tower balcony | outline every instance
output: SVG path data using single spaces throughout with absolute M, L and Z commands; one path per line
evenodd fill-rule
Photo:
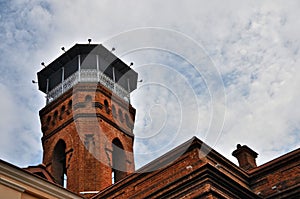
M 47 93 L 46 98 L 46 102 L 47 104 L 56 99 L 75 85 L 81 82 L 91 83 L 92 82 L 97 82 L 103 85 L 113 92 L 115 94 L 121 98 L 128 102 L 130 102 L 130 93 L 131 92 L 127 91 L 116 82 L 115 82 L 109 77 L 103 73 L 94 69 L 81 69 L 81 70 L 74 73 Z

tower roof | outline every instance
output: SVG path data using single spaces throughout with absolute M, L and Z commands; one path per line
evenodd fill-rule
M 81 69 L 93 70 L 97 71 L 97 69 L 102 73 L 108 77 L 113 80 L 127 91 L 130 92 L 136 89 L 137 82 L 137 78 L 138 74 L 126 64 L 103 46 L 104 45 L 98 44 L 77 44 L 56 59 L 45 68 L 38 72 L 38 82 L 39 88 L 42 92 L 46 93 L 50 91 L 60 84 L 65 80 Z

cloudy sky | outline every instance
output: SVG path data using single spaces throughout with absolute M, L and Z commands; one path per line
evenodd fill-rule
M 40 163 L 42 158 L 41 133 L 38 112 L 45 104 L 44 94 L 38 91 L 36 84 L 32 84 L 30 80 L 36 80 L 36 73 L 42 69 L 41 62 L 48 64 L 63 53 L 60 49 L 63 45 L 67 50 L 77 43 L 87 43 L 87 38 L 92 38 L 93 43 L 101 43 L 109 49 L 115 47 L 114 53 L 127 63 L 134 62 L 133 68 L 139 73 L 139 78 L 144 81 L 138 84 L 138 89 L 131 96 L 133 106 L 137 109 L 137 115 L 135 129 L 136 138 L 135 147 L 137 168 L 195 135 L 207 143 L 229 159 L 237 163 L 231 154 L 238 143 L 247 145 L 259 153 L 258 164 L 262 164 L 285 153 L 300 147 L 300 110 L 297 105 L 300 100 L 300 24 L 299 1 L 226 1 L 162 1 L 117 1 L 53 0 L 49 1 L 27 0 L 0 0 L 0 91 L 1 95 L 0 102 L 0 158 L 22 167 Z

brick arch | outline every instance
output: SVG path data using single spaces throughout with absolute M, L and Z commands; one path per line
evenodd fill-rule
M 70 134 L 66 134 L 62 136 L 57 136 L 52 138 L 55 138 L 50 141 L 54 144 L 51 144 L 52 150 L 52 154 L 53 156 L 53 152 L 54 148 L 59 141 L 60 140 L 64 141 L 66 145 L 66 152 L 71 150 L 73 147 L 73 138 Z
M 110 107 L 109 103 L 107 99 L 104 99 L 103 103 L 104 105 L 105 110 L 107 114 L 110 114 Z
M 51 152 L 50 158 L 51 156 L 51 166 L 49 171 L 53 176 L 55 179 L 56 181 L 58 177 L 55 177 L 54 174 L 56 169 L 53 163 L 53 158 L 55 155 L 55 148 L 59 142 L 63 142 L 65 145 L 65 152 L 64 150 L 65 156 L 64 169 L 64 174 L 68 175 L 67 174 L 68 168 L 70 167 L 70 163 L 73 156 L 74 151 L 73 146 L 73 139 L 71 135 L 69 134 L 65 134 L 67 135 L 54 137 L 54 138 L 51 142 L 53 143 L 50 148 L 47 149 L 52 151 Z M 64 183 L 62 181 L 58 179 L 58 183 Z
M 65 105 L 62 105 L 60 109 L 60 114 L 59 119 L 62 120 L 65 113 L 66 109 Z
M 58 118 L 58 112 L 56 109 L 55 111 L 52 118 L 52 123 L 53 127 L 57 122 Z
M 64 179 L 64 174 L 66 174 L 66 144 L 64 140 L 63 139 L 59 139 L 56 143 L 53 149 L 52 156 L 52 174 L 55 180 L 55 182 L 61 185 L 63 185 Z

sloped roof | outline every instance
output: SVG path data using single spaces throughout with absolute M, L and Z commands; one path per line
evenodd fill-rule
M 40 165 L 32 166 L 28 166 L 27 168 L 23 168 L 24 170 L 29 172 L 35 175 L 45 179 L 50 182 L 53 183 L 55 183 L 53 176 L 46 170 L 46 166 L 43 164 L 38 164 Z
M 238 196 L 236 194 L 243 196 L 243 198 L 261 198 L 251 191 L 248 185 L 248 174 L 243 170 L 230 161 L 207 145 L 196 137 L 194 137 L 144 166 L 113 185 L 101 191 L 92 198 L 114 197 L 120 194 L 124 197 L 147 197 L 172 198 L 180 197 L 186 194 L 194 193 L 198 192 L 203 195 L 214 192 L 215 195 L 227 193 L 232 197 Z M 211 188 L 201 190 L 198 190 L 202 186 Z

